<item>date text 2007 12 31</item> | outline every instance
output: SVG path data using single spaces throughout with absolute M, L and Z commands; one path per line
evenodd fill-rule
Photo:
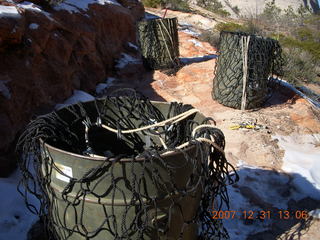
M 262 220 L 271 219 L 281 219 L 285 220 L 292 219 L 306 219 L 310 216 L 308 216 L 308 212 L 304 210 L 297 210 L 293 211 L 285 210 L 274 211 L 266 210 L 261 210 L 257 211 L 251 210 L 236 211 L 228 210 L 222 210 L 218 211 L 212 211 L 212 219 L 258 219 Z

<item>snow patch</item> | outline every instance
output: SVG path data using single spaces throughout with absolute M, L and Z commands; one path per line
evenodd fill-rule
M 196 37 L 200 36 L 200 34 L 192 30 L 188 29 L 182 29 L 184 30 L 180 30 L 180 31 L 185 33 Z
M 311 104 L 316 107 L 320 108 L 320 102 L 316 100 L 309 98 L 307 95 L 300 91 L 292 85 L 286 81 L 282 79 L 276 78 L 271 78 L 271 82 L 272 81 L 276 83 L 293 91 L 300 96 L 305 99 Z
M 91 95 L 83 91 L 79 90 L 74 90 L 73 95 L 69 98 L 62 104 L 57 104 L 55 107 L 56 110 L 58 110 L 67 106 L 75 104 L 79 102 L 86 102 L 95 100 L 95 98 Z
M 240 177 L 239 181 L 235 184 L 227 187 L 230 201 L 230 208 L 225 207 L 221 210 L 225 211 L 234 211 L 234 217 L 226 218 L 223 219 L 223 225 L 228 231 L 231 240 L 245 240 L 250 235 L 270 229 L 274 216 L 270 216 L 270 219 L 267 218 L 262 221 L 258 219 L 254 219 L 251 224 L 247 224 L 243 214 L 250 214 L 250 210 L 254 212 L 254 218 L 258 217 L 258 212 L 262 211 L 266 211 L 266 208 L 253 204 L 252 199 L 259 199 L 263 204 L 266 203 L 274 206 L 280 209 L 287 209 L 287 205 L 288 197 L 283 197 L 278 193 L 287 188 L 287 182 L 289 181 L 289 177 L 283 174 L 273 171 L 245 164 L 245 162 L 240 161 L 238 165 L 241 166 L 237 171 Z
M 17 8 L 14 6 L 6 6 L 0 5 L 0 18 L 3 17 L 20 17 L 20 13 L 19 15 Z
M 140 49 L 137 47 L 139 46 L 137 46 L 134 44 L 130 42 L 128 42 L 129 47 L 131 47 L 136 50 Z
M 308 215 L 313 217 L 314 218 L 320 219 L 320 209 L 316 209 L 311 211 L 308 213 Z
M 32 11 L 38 12 L 44 15 L 49 19 L 52 21 L 54 21 L 54 20 L 49 13 L 41 9 L 41 7 L 33 3 L 29 2 L 25 1 L 27 2 L 23 2 L 19 4 L 16 5 L 20 8 L 21 8 Z
M 74 13 L 80 12 L 80 10 L 85 11 L 86 11 L 89 9 L 89 5 L 92 4 L 98 4 L 102 5 L 111 4 L 121 6 L 116 0 L 65 0 L 64 2 L 54 7 L 56 11 L 57 10 L 64 10 Z
M 285 150 L 283 161 L 282 169 L 286 172 L 291 173 L 294 178 L 293 182 L 295 186 L 299 192 L 295 197 L 296 201 L 302 199 L 303 195 L 306 195 L 316 199 L 320 200 L 320 134 L 316 134 L 312 135 L 302 135 L 280 136 L 273 136 L 273 139 L 279 139 L 278 145 Z
M 195 39 L 190 39 L 187 41 L 194 43 L 195 46 L 198 47 L 203 47 L 202 43 L 199 41 Z
M 11 80 L 0 80 L 0 92 L 5 98 L 9 99 L 11 98 L 11 94 L 9 89 L 5 84 L 9 82 Z
M 3 196 L 1 201 L 0 208 L 0 239 L 16 239 L 23 240 L 27 239 L 27 234 L 32 225 L 38 220 L 38 217 L 30 212 L 27 208 L 24 201 L 23 197 L 19 194 L 17 190 L 17 186 L 18 182 L 21 176 L 17 170 L 15 173 L 8 178 L 0 178 L 0 195 Z M 29 202 L 37 207 L 39 202 L 33 196 L 29 196 Z
M 140 64 L 141 62 L 142 61 L 129 55 L 125 53 L 123 53 L 122 52 L 121 57 L 117 62 L 117 63 L 115 67 L 119 69 L 122 68 L 126 67 L 129 64 Z
M 113 82 L 117 79 L 116 78 L 110 77 L 106 80 L 106 83 L 99 83 L 96 87 L 96 92 L 97 94 L 101 94 L 105 89 L 110 87 L 113 86 Z
M 39 28 L 39 25 L 35 23 L 33 23 L 29 25 L 29 29 L 35 30 Z

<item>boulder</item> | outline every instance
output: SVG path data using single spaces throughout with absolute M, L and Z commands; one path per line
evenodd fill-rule
M 93 0 L 91 4 L 85 7 L 80 4 L 76 6 L 67 0 L 59 6 L 44 9 L 34 3 L 19 1 L 9 3 L 1 1 L 0 5 L 4 11 L 9 7 L 10 14 L 0 14 L 0 156 L 1 166 L 15 166 L 12 154 L 14 142 L 20 132 L 34 115 L 41 114 L 53 109 L 54 104 L 63 101 L 71 95 L 73 90 L 77 89 L 93 93 L 97 84 L 103 81 L 114 72 L 115 66 L 122 53 L 127 53 L 126 47 L 129 43 L 136 43 L 136 22 L 144 16 L 144 7 L 138 0 L 130 0 L 108 1 L 104 4 L 100 4 Z M 8 175 L 10 167 L 4 168 L 0 167 L 0 177 Z

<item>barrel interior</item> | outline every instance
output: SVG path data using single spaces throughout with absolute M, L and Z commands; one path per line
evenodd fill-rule
M 148 131 L 140 131 L 136 133 L 125 134 L 112 132 L 100 126 L 94 125 L 100 116 L 102 123 L 115 129 L 119 129 L 123 130 L 134 129 L 153 124 L 169 118 L 168 113 L 171 105 L 159 102 L 153 102 L 153 108 L 145 111 L 154 111 L 154 119 L 143 119 L 135 113 L 135 109 L 131 109 L 129 105 L 118 109 L 116 104 L 112 101 L 108 99 L 101 99 L 94 102 L 88 102 L 81 105 L 75 105 L 71 108 L 63 108 L 57 112 L 60 119 L 68 124 L 68 130 L 73 134 L 67 133 L 69 141 L 65 141 L 61 138 L 48 139 L 45 143 L 51 146 L 68 152 L 82 155 L 87 149 L 89 144 L 94 155 L 103 156 L 107 157 L 120 155 L 130 157 L 138 156 L 139 154 L 148 149 L 154 149 L 161 152 L 164 148 L 154 130 Z M 179 136 L 179 141 L 175 141 L 175 147 L 190 140 L 188 133 L 181 131 L 185 126 L 188 121 L 202 122 L 205 118 L 202 114 L 197 113 L 192 115 L 175 125 L 180 127 L 170 134 L 173 136 Z M 83 121 L 86 120 L 92 123 L 88 131 L 88 142 L 86 145 L 86 131 Z M 163 132 L 169 126 L 159 128 L 158 132 Z M 165 135 L 161 134 L 162 138 Z M 80 114 L 86 114 L 83 116 Z

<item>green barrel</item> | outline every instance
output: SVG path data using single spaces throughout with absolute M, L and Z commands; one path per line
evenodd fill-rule
M 268 81 L 269 75 L 281 68 L 281 48 L 277 41 L 272 39 L 244 33 L 234 32 L 221 32 L 220 39 L 220 55 L 217 62 L 215 72 L 215 77 L 213 83 L 213 89 L 212 93 L 213 99 L 226 106 L 239 109 L 243 100 L 243 91 L 245 91 L 246 96 L 244 100 L 245 102 L 245 109 L 249 109 L 261 107 L 267 98 L 268 94 Z M 243 38 L 248 39 L 248 44 L 247 49 L 244 49 Z M 246 83 L 244 88 L 244 76 L 245 72 Z M 247 55 L 247 60 L 245 57 L 244 51 Z
M 151 19 L 140 21 L 138 25 L 138 31 L 141 50 L 142 55 L 145 66 L 151 69 L 160 69 L 173 68 L 179 65 L 179 45 L 177 23 L 177 18 L 166 18 L 164 19 Z
M 112 158 L 106 161 L 105 157 L 95 156 L 91 157 L 71 152 L 59 147 L 59 144 L 41 142 L 42 158 L 49 158 L 51 166 L 45 165 L 48 161 L 43 161 L 42 170 L 43 176 L 50 175 L 50 183 L 47 187 L 50 200 L 48 215 L 52 220 L 53 228 L 60 239 L 86 239 L 85 236 L 95 240 L 128 239 L 141 239 L 140 231 L 130 232 L 130 226 L 138 221 L 147 225 L 143 234 L 143 239 L 165 239 L 174 240 L 179 239 L 190 240 L 197 239 L 199 226 L 195 223 L 185 224 L 193 221 L 199 209 L 202 191 L 200 186 L 188 189 L 190 178 L 195 167 L 193 162 L 186 161 L 185 152 L 190 156 L 195 156 L 195 146 L 187 147 L 184 152 L 174 152 L 161 156 L 164 161 L 155 158 L 152 162 L 143 158 L 129 158 L 116 161 Z M 76 183 L 72 185 L 72 179 L 89 178 L 90 169 L 98 169 L 101 173 L 95 174 L 95 178 L 91 178 L 90 182 L 82 181 L 82 184 Z M 153 102 L 151 103 L 165 115 L 169 110 L 169 103 Z M 96 103 L 88 102 L 83 104 L 87 112 L 94 111 Z M 140 176 L 144 183 L 137 186 L 135 191 L 132 188 L 132 182 Z M 61 116 L 70 116 L 70 122 L 73 116 L 63 108 L 57 112 Z M 193 120 L 200 123 L 206 118 L 198 113 L 193 116 Z M 182 195 L 173 191 L 173 185 L 177 189 L 186 189 L 186 194 Z M 151 173 L 156 171 L 161 180 L 157 182 Z M 169 176 L 168 166 L 176 171 L 173 176 Z M 133 192 L 140 192 L 140 198 L 132 196 Z M 91 189 L 90 193 L 83 195 L 86 188 Z M 69 184 L 73 186 L 70 191 L 66 193 Z M 183 228 L 183 237 L 179 234 Z M 63 121 L 69 121 L 65 117 Z M 135 124 L 139 125 L 139 119 Z M 196 182 L 200 179 L 192 179 Z M 149 195 L 145 199 L 143 195 Z M 158 141 L 155 137 L 154 141 Z

